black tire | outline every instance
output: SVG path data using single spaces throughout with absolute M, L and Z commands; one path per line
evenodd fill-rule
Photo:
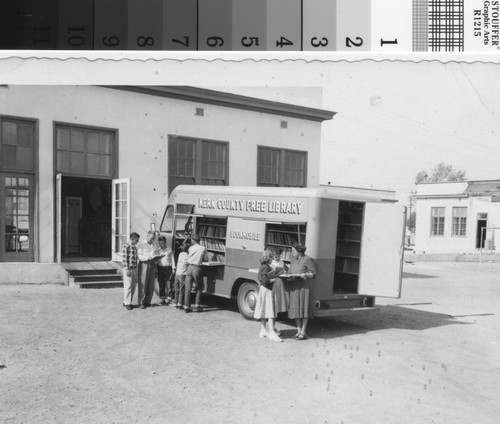
M 244 282 L 240 287 L 238 291 L 237 298 L 237 302 L 239 311 L 243 317 L 248 320 L 254 320 L 254 311 L 258 293 L 259 288 L 257 284 L 252 282 Z

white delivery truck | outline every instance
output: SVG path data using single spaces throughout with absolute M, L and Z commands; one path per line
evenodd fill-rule
M 258 289 L 257 270 L 262 253 L 266 248 L 279 253 L 285 262 L 290 261 L 292 243 L 301 242 L 307 247 L 306 254 L 316 262 L 317 272 L 310 298 L 314 317 L 330 317 L 351 311 L 374 309 L 376 296 L 400 298 L 401 287 L 406 208 L 398 206 L 393 191 L 331 186 L 308 188 L 254 187 L 180 185 L 171 193 L 159 230 L 177 255 L 181 244 L 192 234 L 197 233 L 208 252 L 208 259 L 204 264 L 205 285 L 207 293 L 230 298 L 236 298 L 240 312 L 247 319 L 252 319 Z

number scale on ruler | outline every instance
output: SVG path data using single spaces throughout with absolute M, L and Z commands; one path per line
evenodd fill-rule
M 0 49 L 67 50 L 149 50 L 252 51 L 288 51 L 389 52 L 497 52 L 500 47 L 500 1 L 466 0 L 146 0 L 3 0 L 0 6 Z

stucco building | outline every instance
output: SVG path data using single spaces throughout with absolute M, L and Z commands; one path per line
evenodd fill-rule
M 178 184 L 197 184 L 311 187 L 319 184 L 321 121 L 332 119 L 335 112 L 193 87 L 85 86 L 1 86 L 0 91 L 0 229 L 0 278 L 4 281 L 56 281 L 64 279 L 64 264 L 73 261 L 103 261 L 118 260 L 121 246 L 132 230 L 144 235 L 151 227 L 159 226 L 169 193 Z
M 500 216 L 500 180 L 489 180 L 485 181 L 467 181 L 417 184 L 416 199 L 416 216 L 415 253 L 472 253 L 484 248 L 488 250 L 496 250 L 499 242 Z

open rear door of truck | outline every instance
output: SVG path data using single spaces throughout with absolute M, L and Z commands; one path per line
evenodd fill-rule
M 366 203 L 365 208 L 361 249 L 360 276 L 358 294 L 399 298 L 401 293 L 401 282 L 404 245 L 404 236 L 406 220 L 406 208 L 393 203 L 381 203 Z

